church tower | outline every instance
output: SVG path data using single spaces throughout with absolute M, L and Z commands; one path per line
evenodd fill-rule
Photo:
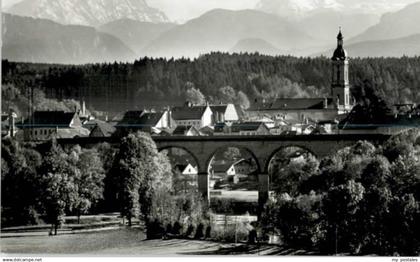
M 349 63 L 347 53 L 343 46 L 343 36 L 340 27 L 340 30 L 337 36 L 337 47 L 333 54 L 332 61 L 332 97 L 335 104 L 338 110 L 343 113 L 350 111 L 352 107 L 350 99 L 349 73 Z

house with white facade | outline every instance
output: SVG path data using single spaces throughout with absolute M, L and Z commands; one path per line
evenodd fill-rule
M 239 115 L 237 111 L 237 107 L 233 104 L 224 104 L 220 105 L 211 105 L 210 108 L 212 110 L 213 116 L 213 122 L 214 124 L 221 123 L 226 123 L 230 124 L 236 122 L 240 120 Z
M 206 126 L 211 126 L 213 123 L 213 113 L 209 105 L 201 106 L 192 105 L 190 102 L 181 107 L 175 107 L 171 110 L 172 114 L 172 118 L 177 126 L 194 126 L 198 130 Z

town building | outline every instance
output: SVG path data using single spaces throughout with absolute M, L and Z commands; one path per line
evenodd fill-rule
M 213 123 L 213 112 L 208 104 L 201 106 L 193 105 L 188 101 L 184 106 L 180 107 L 175 107 L 171 110 L 173 119 L 176 125 L 187 126 L 193 126 L 198 130 L 206 126 L 211 126 Z
M 239 123 L 233 123 L 230 129 L 230 134 L 235 135 L 247 136 L 258 135 L 271 135 L 269 128 L 268 128 L 264 122 L 243 122 Z
M 171 112 L 167 110 L 160 112 L 142 110 L 140 111 L 127 111 L 124 115 L 122 119 L 117 123 L 116 127 L 118 135 L 123 136 L 129 133 L 138 131 L 147 132 L 153 134 L 158 134 L 164 129 L 170 129 L 175 124 L 171 117 Z
M 17 125 L 23 130 L 23 140 L 48 140 L 52 138 L 65 138 L 84 137 L 89 136 L 90 132 L 87 128 L 83 128 L 79 116 L 77 112 L 51 111 L 35 111 L 33 115 L 22 124 Z
M 226 104 L 222 105 L 210 105 L 210 108 L 213 114 L 213 122 L 214 124 L 219 123 L 226 123 L 230 124 L 239 121 L 239 115 L 237 111 L 237 107 L 233 104 Z
M 195 168 L 192 164 L 188 163 L 187 165 L 181 165 L 179 164 L 174 167 L 179 170 L 182 175 L 187 176 L 193 176 L 198 174 L 198 171 L 196 166 Z
M 94 122 L 96 124 L 92 127 L 94 128 L 90 128 L 90 137 L 109 137 L 113 136 L 116 131 L 116 127 L 111 124 L 104 121 L 98 120 L 94 121 L 90 121 L 90 122 Z

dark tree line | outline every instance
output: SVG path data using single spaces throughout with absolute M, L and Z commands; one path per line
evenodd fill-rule
M 251 102 L 274 99 L 276 97 L 295 97 L 326 96 L 330 93 L 331 70 L 330 59 L 325 57 L 311 58 L 299 58 L 288 56 L 273 57 L 256 54 L 236 54 L 212 53 L 193 60 L 187 59 L 165 59 L 143 58 L 130 63 L 89 64 L 80 66 L 68 65 L 54 65 L 19 63 L 10 62 L 6 60 L 2 61 L 3 84 L 14 85 L 23 95 L 30 86 L 43 90 L 47 97 L 62 99 L 85 99 L 89 107 L 99 110 L 119 111 L 137 107 L 170 105 L 183 103 L 186 97 L 186 90 L 193 85 L 202 92 L 207 99 L 213 102 L 222 101 L 225 97 L 221 90 L 223 87 L 230 86 L 237 92 L 242 91 Z M 355 97 L 360 100 L 364 94 L 363 87 L 368 86 L 388 104 L 407 102 L 415 102 L 420 100 L 420 57 L 404 58 L 356 58 L 350 60 L 350 79 Z

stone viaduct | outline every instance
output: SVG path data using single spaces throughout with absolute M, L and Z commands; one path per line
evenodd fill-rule
M 185 136 L 152 136 L 159 150 L 174 148 L 182 149 L 189 153 L 195 160 L 198 167 L 198 188 L 205 198 L 209 199 L 209 178 L 208 171 L 210 163 L 217 150 L 229 147 L 234 147 L 244 149 L 252 155 L 258 166 L 259 200 L 260 204 L 264 203 L 268 198 L 269 184 L 269 177 L 268 170 L 269 164 L 273 156 L 279 151 L 284 148 L 291 147 L 298 147 L 307 150 L 319 158 L 332 155 L 339 150 L 348 146 L 354 145 L 358 141 L 368 141 L 374 144 L 381 144 L 389 138 L 390 135 L 368 134 L 362 135 L 312 135 L 290 136 Z M 121 138 L 77 138 L 75 139 L 59 139 L 58 143 L 66 145 L 67 144 L 91 145 L 103 142 L 108 142 L 114 144 L 118 144 Z

